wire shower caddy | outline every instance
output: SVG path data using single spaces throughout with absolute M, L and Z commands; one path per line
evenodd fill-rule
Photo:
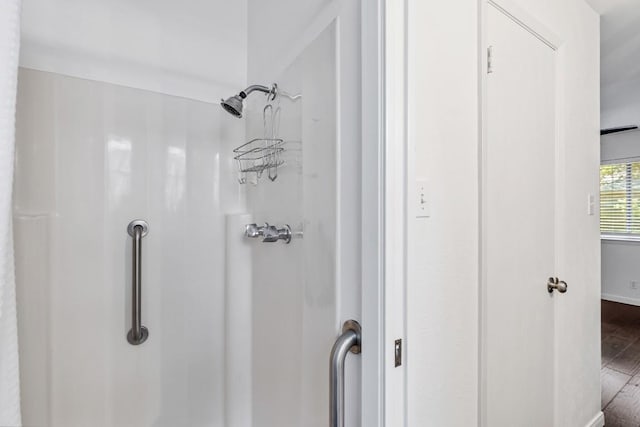
M 255 138 L 240 146 L 233 150 L 240 175 L 239 181 L 243 184 L 247 182 L 247 173 L 255 173 L 259 179 L 265 171 L 267 169 L 269 177 L 273 182 L 277 177 L 277 168 L 283 165 L 284 161 L 280 157 L 284 150 L 283 145 L 284 140 L 277 138 Z
M 238 179 L 241 184 L 248 182 L 248 175 L 254 173 L 256 178 L 255 183 L 263 174 L 266 170 L 268 176 L 271 181 L 275 181 L 278 176 L 278 168 L 285 163 L 280 156 L 284 153 L 283 139 L 277 138 L 280 116 L 280 106 L 274 110 L 273 104 L 269 103 L 263 108 L 263 129 L 264 137 L 252 139 L 233 150 L 239 173 L 240 174 Z

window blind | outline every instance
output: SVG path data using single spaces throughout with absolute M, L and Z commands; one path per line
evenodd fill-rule
M 640 162 L 630 162 L 601 165 L 600 170 L 600 229 L 602 235 L 640 236 Z

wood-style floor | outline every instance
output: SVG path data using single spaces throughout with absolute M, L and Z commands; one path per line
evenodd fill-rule
M 601 370 L 602 392 L 602 407 L 604 411 L 606 427 L 640 427 L 640 307 L 606 301 L 602 301 L 602 332 L 601 336 L 602 352 L 602 366 Z

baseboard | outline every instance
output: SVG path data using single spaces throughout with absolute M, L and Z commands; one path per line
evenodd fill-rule
M 605 420 L 604 415 L 602 411 L 601 411 L 584 427 L 603 427 L 605 424 Z
M 610 294 L 602 293 L 601 295 L 601 299 L 609 301 L 627 304 L 631 305 L 640 306 L 640 299 L 632 298 L 621 296 Z

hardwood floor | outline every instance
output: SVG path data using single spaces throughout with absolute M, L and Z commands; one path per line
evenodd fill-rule
M 606 301 L 602 301 L 602 335 L 601 339 L 602 349 L 602 366 L 601 370 L 602 392 L 602 407 L 604 411 L 606 427 L 640 427 L 640 307 Z

